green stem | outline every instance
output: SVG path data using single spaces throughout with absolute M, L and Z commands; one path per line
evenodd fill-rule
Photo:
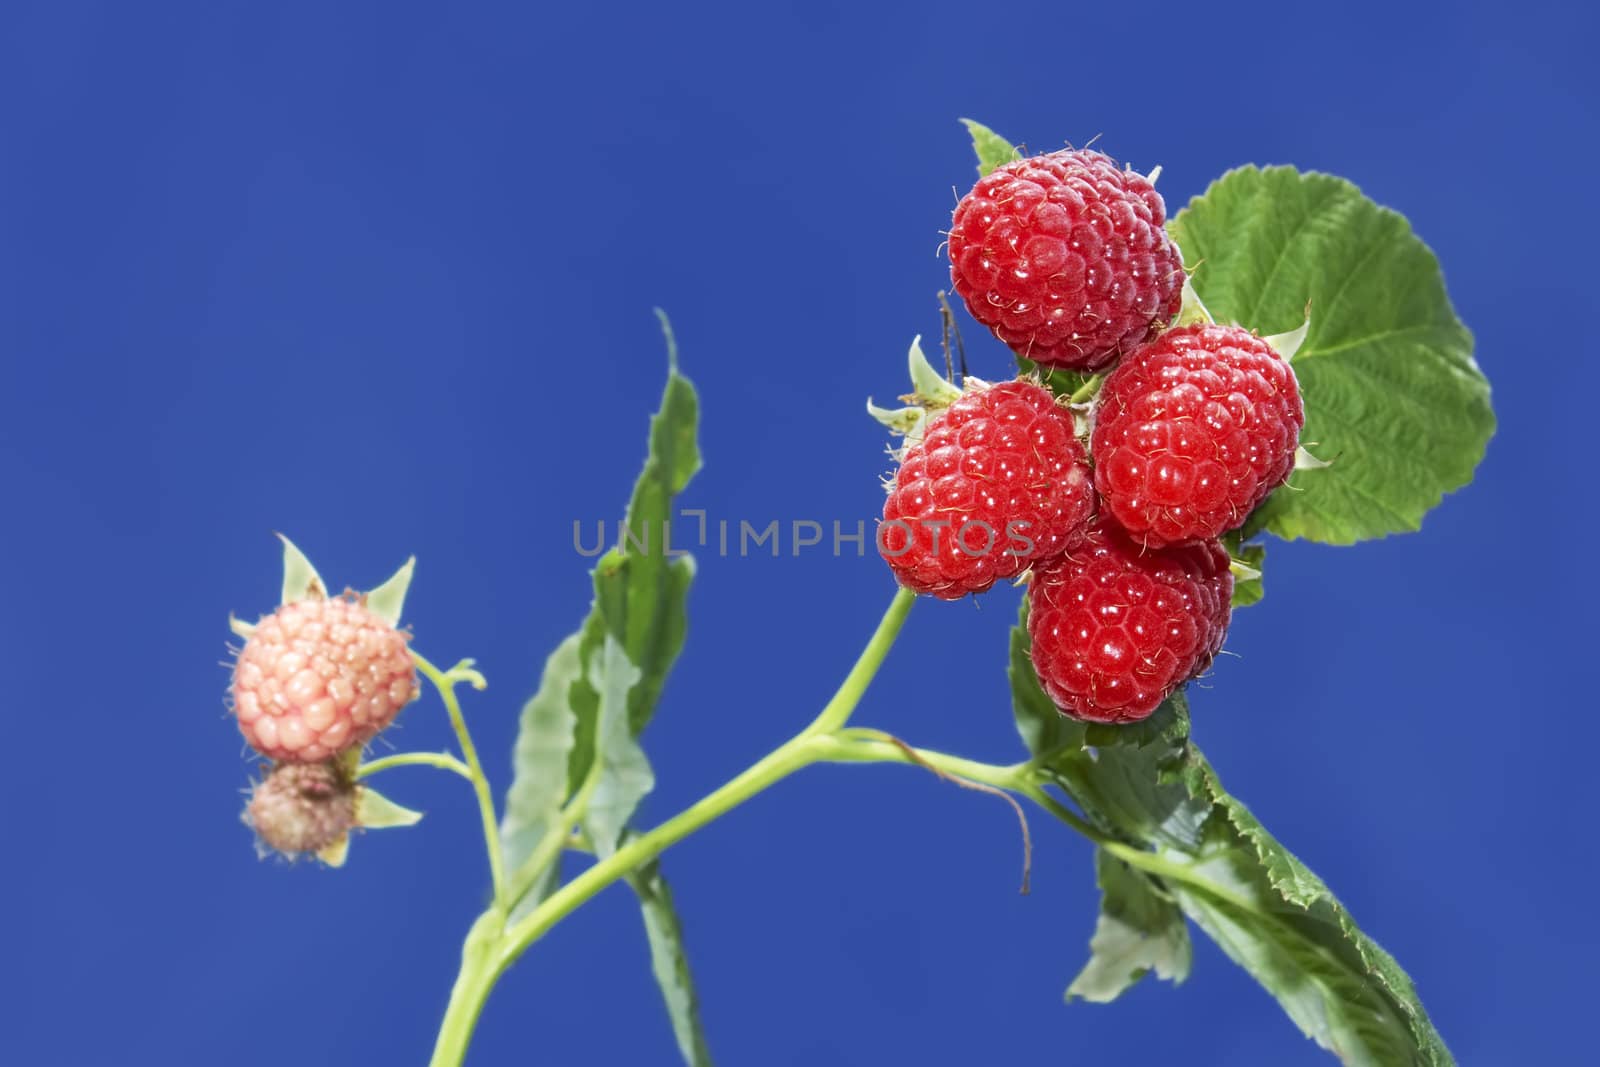
M 714 792 L 656 828 L 630 840 L 565 885 L 507 931 L 502 965 L 508 965 L 563 917 L 627 873 L 795 771 L 824 757 L 835 742 L 830 733 L 846 724 L 900 632 L 915 599 L 911 591 L 899 589 L 871 638 L 831 699 L 803 731 Z M 564 833 L 557 841 L 564 844 Z
M 1101 848 L 1138 869 L 1169 880 L 1184 883 L 1248 911 L 1257 907 L 1246 899 L 1225 893 L 1214 883 L 1183 864 L 1175 863 L 1158 853 L 1120 841 L 1103 833 L 1045 790 L 1033 765 L 1027 762 L 1001 767 L 929 750 L 913 749 L 916 759 L 880 731 L 849 727 L 821 740 L 829 745 L 819 758 L 831 762 L 879 762 L 922 763 L 954 776 L 1019 793 Z
M 463 1061 L 485 1001 L 504 967 L 497 963 L 496 947 L 503 934 L 503 915 L 492 908 L 480 917 L 469 932 L 463 946 L 462 961 L 437 1038 L 430 1063 L 431 1067 L 458 1067 Z
M 827 739 L 801 734 L 783 745 L 720 788 L 656 828 L 634 838 L 566 884 L 508 930 L 502 950 L 504 965 L 508 965 L 549 929 L 597 893 L 670 847 L 790 774 L 818 760 L 827 747 Z
M 902 587 L 896 594 L 871 638 L 833 697 L 800 736 L 808 736 L 837 730 L 845 725 L 899 634 L 915 600 L 914 594 Z
M 480 689 L 484 687 L 483 677 L 472 669 L 470 661 L 464 661 L 449 671 L 442 671 L 414 650 L 411 657 L 437 690 L 446 708 L 476 794 L 489 862 L 495 908 L 502 911 L 506 908 L 506 885 L 496 817 L 488 780 L 483 770 L 455 693 L 455 686 L 464 681 Z
M 1056 818 L 1090 840 L 1103 847 L 1118 843 L 1104 834 L 1048 793 L 1031 773 L 1018 790 Z
M 1085 403 L 1096 395 L 1106 375 L 1101 373 L 1092 376 L 1069 397 L 1069 404 L 1078 404 Z
M 1046 791 L 1038 780 L 1031 776 L 1018 790 L 1048 812 L 1096 844 L 1100 848 L 1143 872 L 1172 881 L 1183 883 L 1243 910 L 1251 912 L 1260 910 L 1256 904 L 1224 889 L 1186 865 L 1172 862 L 1161 854 L 1110 837 L 1089 824 Z
M 399 753 L 384 757 L 359 765 L 356 771 L 356 778 L 364 778 L 394 767 L 418 765 L 429 766 L 450 771 L 472 782 L 473 776 L 469 767 L 457 758 L 447 753 L 436 753 L 418 752 L 416 753 Z
M 946 774 L 1016 792 L 1025 791 L 1029 778 L 1030 765 L 1026 763 L 1003 766 L 984 763 L 929 750 L 912 749 L 918 759 Z M 880 731 L 862 728 L 850 728 L 838 731 L 828 739 L 831 745 L 825 759 L 831 762 L 897 762 L 915 765 L 916 761 L 886 734 Z

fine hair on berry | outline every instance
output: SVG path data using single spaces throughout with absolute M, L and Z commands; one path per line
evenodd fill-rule
M 879 550 L 903 587 L 947 600 L 978 593 L 1064 551 L 1080 539 L 1093 511 L 1093 492 L 1085 449 L 1077 439 L 1072 412 L 1060 405 L 1048 389 L 1029 381 L 1015 380 L 994 385 L 974 386 L 927 422 L 921 438 L 908 443 L 890 488 L 877 538 Z
M 1179 310 L 1184 276 L 1181 255 L 1165 230 L 1165 205 L 1149 180 L 1096 151 L 1069 149 L 1010 162 L 982 178 L 956 207 L 948 239 L 952 284 L 973 317 L 1018 354 L 1041 364 L 1083 370 L 1101 369 L 1169 323 Z

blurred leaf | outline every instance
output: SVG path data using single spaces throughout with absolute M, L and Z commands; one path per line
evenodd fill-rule
M 658 860 L 628 875 L 629 883 L 639 897 L 651 954 L 653 972 L 663 997 L 681 1054 L 688 1067 L 711 1067 L 712 1062 L 701 1022 L 698 996 L 686 956 L 681 925 L 674 906 L 671 892 L 660 871 Z
M 594 658 L 587 675 L 591 687 L 600 694 L 596 730 L 598 773 L 581 822 L 599 859 L 612 855 L 640 800 L 654 788 L 654 776 L 647 759 L 630 730 L 628 719 L 628 697 L 642 675 L 630 662 L 620 643 L 608 635 L 600 655 Z
M 1453 1062 L 1424 1010 L 1409 979 L 1390 956 L 1360 930 L 1344 908 L 1317 877 L 1265 831 L 1244 806 L 1223 789 L 1214 771 L 1189 739 L 1187 705 L 1180 690 L 1146 721 L 1133 727 L 1095 727 L 1085 732 L 1086 749 L 1034 747 L 1035 761 L 1106 836 L 1151 854 L 1150 861 L 1161 873 L 1140 872 L 1153 888 L 1175 903 L 1275 997 L 1304 1032 L 1347 1064 L 1380 1067 L 1398 1064 L 1442 1067 Z M 1019 628 L 1011 642 L 1013 697 L 1019 722 L 1036 718 L 1041 693 L 1031 671 L 1018 671 L 1019 656 L 1027 656 L 1026 631 Z M 1105 1000 L 1119 993 L 1114 967 L 1096 969 L 1092 960 L 1089 988 Z M 1161 954 L 1177 975 L 1175 949 Z M 1125 900 L 1120 918 L 1134 914 Z M 1048 746 L 1050 734 L 1034 731 Z
M 1237 323 L 1267 335 L 1301 326 L 1310 304 L 1310 330 L 1293 363 L 1304 396 L 1307 420 L 1302 440 L 1332 467 L 1298 472 L 1253 515 L 1247 531 L 1265 528 L 1281 536 L 1341 544 L 1419 529 L 1423 516 L 1447 494 L 1470 481 L 1494 428 L 1488 384 L 1472 357 L 1472 337 L 1453 312 L 1436 259 L 1401 215 L 1377 205 L 1344 179 L 1282 167 L 1244 167 L 1226 174 L 1174 218 L 1169 227 L 1194 271 L 1194 285 L 1217 321 Z
M 564 639 L 545 663 L 538 690 L 523 706 L 513 758 L 516 773 L 506 798 L 499 834 L 507 869 L 516 871 L 555 824 L 568 793 L 567 768 L 578 716 L 574 704 L 599 700 L 583 678 L 580 648 L 583 634 L 573 634 Z M 548 893 L 558 865 L 552 863 L 514 917 L 520 917 Z
M 1019 153 L 1009 142 L 987 127 L 973 120 L 961 119 L 971 136 L 975 153 L 978 159 L 978 172 L 981 177 L 986 176 L 998 167 L 1019 158 Z
M 1067 999 L 1080 998 L 1099 1003 L 1110 1002 L 1152 969 L 1159 978 L 1181 983 L 1188 975 L 1193 958 L 1183 914 L 1166 891 L 1151 879 L 1100 849 L 1096 854 L 1097 880 L 1102 891 L 1101 913 L 1090 945 L 1091 959 L 1066 991 Z

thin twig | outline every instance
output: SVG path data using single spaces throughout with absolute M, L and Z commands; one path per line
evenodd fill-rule
M 942 309 L 941 314 L 941 346 L 944 357 L 947 381 L 954 381 L 954 372 L 952 359 L 951 338 L 951 318 L 947 312 Z M 945 292 L 941 289 L 937 295 L 942 307 L 945 302 Z
M 960 384 L 964 386 L 968 371 L 964 344 L 957 320 L 949 302 L 945 291 L 941 290 L 938 295 L 944 327 L 948 334 L 953 335 L 959 358 Z M 949 361 L 948 347 L 946 350 L 947 366 Z
M 1030 828 L 1024 811 L 1018 802 L 1005 790 L 950 774 L 925 760 L 915 749 L 899 738 L 885 733 L 885 738 L 902 752 L 910 762 L 931 772 L 940 779 L 970 790 L 998 797 L 1010 805 L 1017 817 L 1021 830 L 1024 849 L 1024 862 L 1020 893 L 1026 896 L 1030 891 L 1032 848 Z

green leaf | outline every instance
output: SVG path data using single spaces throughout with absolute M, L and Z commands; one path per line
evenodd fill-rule
M 651 767 L 629 728 L 628 697 L 642 676 L 618 641 L 607 635 L 601 654 L 591 663 L 587 677 L 590 685 L 600 696 L 595 737 L 596 775 L 588 796 L 582 823 L 599 859 L 611 856 L 640 801 L 656 784 Z
M 712 1063 L 700 1016 L 699 1002 L 684 946 L 683 933 L 670 890 L 660 871 L 659 860 L 627 875 L 628 882 L 639 898 L 651 954 L 653 972 L 663 997 L 680 1052 L 688 1067 L 711 1067 Z
M 1247 530 L 1266 528 L 1281 536 L 1341 544 L 1419 529 L 1423 516 L 1447 494 L 1469 482 L 1495 426 L 1488 384 L 1472 357 L 1472 337 L 1453 312 L 1437 262 L 1403 217 L 1370 201 L 1345 179 L 1284 167 L 1243 167 L 1224 176 L 1174 218 L 1169 228 L 1195 272 L 1194 284 L 1216 321 L 1237 323 L 1268 335 L 1301 326 L 1310 303 L 1310 331 L 1293 362 L 1307 408 L 1303 441 L 1332 467 L 1298 472 L 1253 515 Z
M 625 522 L 632 536 L 623 538 L 623 544 L 602 558 L 596 571 L 597 605 L 607 627 L 643 675 L 629 699 L 629 723 L 635 736 L 644 728 L 653 712 L 666 676 L 681 649 L 687 629 L 685 601 L 694 570 L 691 558 L 668 546 L 673 502 L 702 464 L 697 442 L 698 398 L 690 381 L 678 373 L 676 343 L 665 315 L 658 311 L 668 349 L 669 376 L 660 409 L 651 421 L 650 450 L 630 501 Z
M 1443 1067 L 1453 1062 L 1403 970 L 1359 926 L 1319 878 L 1263 829 L 1241 802 L 1229 795 L 1188 735 L 1187 706 L 1180 691 L 1147 720 L 1132 727 L 1096 727 L 1085 732 L 1086 749 L 1050 748 L 1050 734 L 1026 730 L 1038 766 L 1112 842 L 1101 847 L 1139 869 L 1159 898 L 1173 902 L 1269 991 L 1301 1029 L 1347 1064 L 1380 1067 L 1399 1064 Z M 1036 719 L 1040 694 L 1031 673 L 1016 669 L 1027 651 L 1026 634 L 1019 627 L 1011 644 L 1013 697 L 1019 722 Z M 1093 960 L 1089 979 L 1078 978 L 1103 1000 L 1117 995 L 1116 967 L 1095 968 Z M 1175 968 L 1174 955 L 1162 955 Z
M 305 554 L 284 535 L 278 534 L 284 550 L 284 576 L 281 599 L 282 605 L 310 598 L 321 598 L 329 595 L 326 586 Z
M 1411 981 L 1391 956 L 1358 928 L 1348 912 L 1316 876 L 1266 832 L 1242 804 L 1220 791 L 1207 764 L 1194 755 L 1216 797 L 1215 814 L 1197 853 L 1163 856 L 1194 877 L 1166 880 L 1184 912 L 1272 994 L 1306 1034 L 1348 1064 L 1375 1067 L 1412 1063 L 1440 1067 L 1455 1062 L 1423 1009 Z
M 1174 694 L 1146 720 L 1126 726 L 1099 725 L 1088 728 L 1086 739 L 1093 751 L 1080 754 L 1069 753 L 1045 764 L 1094 824 L 1113 836 L 1146 847 L 1191 848 L 1199 839 L 1210 809 L 1203 799 L 1195 797 L 1181 778 L 1187 752 L 1187 705 L 1182 691 Z
M 598 849 L 612 850 L 623 825 L 653 781 L 643 754 L 634 740 L 652 716 L 666 677 L 682 646 L 687 627 L 686 597 L 694 571 L 692 559 L 669 548 L 668 525 L 675 499 L 701 464 L 697 443 L 698 403 L 692 384 L 677 371 L 677 349 L 665 315 L 661 319 L 668 349 L 669 376 L 659 412 L 652 418 L 647 459 L 633 491 L 624 522 L 630 532 L 598 561 L 594 574 L 595 597 L 585 621 L 549 658 L 538 690 L 524 707 L 514 757 L 514 775 L 501 828 L 508 869 L 516 871 L 555 823 L 563 806 L 587 787 L 586 802 L 599 807 L 586 824 Z M 554 865 L 519 905 L 524 910 L 553 887 Z M 591 782 L 599 751 L 599 771 Z
M 971 136 L 975 153 L 978 159 L 978 172 L 981 177 L 986 176 L 995 169 L 1020 157 L 1018 151 L 1006 140 L 987 127 L 973 120 L 963 118 L 959 120 L 965 125 Z
M 1099 1003 L 1109 1003 L 1151 970 L 1160 978 L 1181 983 L 1191 970 L 1192 950 L 1182 912 L 1163 886 L 1100 849 L 1096 854 L 1097 881 L 1102 891 L 1101 913 L 1090 944 L 1091 959 L 1065 992 L 1068 1000 L 1080 998 Z

